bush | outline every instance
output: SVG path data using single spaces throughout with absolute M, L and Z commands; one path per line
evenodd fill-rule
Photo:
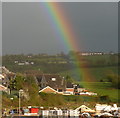
M 101 102 L 110 102 L 111 101 L 109 97 L 110 96 L 104 95 L 106 96 L 100 96 L 99 98 Z

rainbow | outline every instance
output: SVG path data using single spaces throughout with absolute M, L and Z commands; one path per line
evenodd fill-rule
M 51 25 L 54 25 L 56 33 L 60 35 L 60 40 L 62 40 L 67 48 L 70 50 L 79 51 L 79 47 L 77 43 L 76 36 L 70 23 L 69 24 L 69 20 L 65 17 L 66 15 L 65 16 L 65 12 L 64 10 L 60 8 L 59 2 L 43 2 L 43 4 L 45 8 L 45 10 L 46 10 L 49 17 L 49 18 L 53 24 Z M 83 81 L 91 81 L 91 78 L 93 81 L 93 78 L 88 70 L 84 68 L 82 68 L 80 67 L 84 65 L 82 64 L 79 56 L 75 54 L 74 57 L 74 58 L 76 61 L 76 69 L 77 67 L 75 74 L 76 72 L 79 77 L 80 80 L 81 77 L 81 73 L 82 75 Z

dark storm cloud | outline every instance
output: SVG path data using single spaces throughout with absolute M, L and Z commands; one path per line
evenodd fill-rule
M 63 51 L 67 52 L 68 50 L 65 45 L 63 41 L 61 41 L 59 35 L 57 34 L 53 25 L 55 23 L 51 23 L 51 19 L 50 21 L 48 15 L 45 11 L 45 6 L 41 3 L 3 3 L 3 54 L 10 53 L 48 53 L 52 54 L 57 53 Z M 77 37 L 77 41 L 79 45 L 79 49 L 83 51 L 117 51 L 118 38 L 117 29 L 118 24 L 117 17 L 118 16 L 117 11 L 117 3 L 72 3 L 69 2 L 65 3 L 61 3 L 59 4 L 62 9 L 64 9 L 66 16 L 67 20 L 71 23 L 73 30 L 75 33 Z
M 69 9 L 69 15 L 72 16 L 70 20 L 72 22 L 74 29 L 75 32 L 78 36 L 78 40 L 81 40 L 78 42 L 82 43 L 83 47 L 84 48 L 80 50 L 95 51 L 117 51 L 118 37 L 118 31 L 117 33 L 118 27 L 118 20 L 117 3 L 79 3 L 81 4 L 74 3 L 74 7 L 72 4 L 73 3 L 69 3 L 71 7 L 70 6 L 67 10 Z

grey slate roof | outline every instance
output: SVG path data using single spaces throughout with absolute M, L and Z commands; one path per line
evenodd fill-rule
M 65 90 L 66 85 L 65 82 L 64 78 L 59 75 L 53 74 L 40 74 L 42 75 L 37 75 L 36 78 L 38 82 L 42 89 L 43 88 L 47 86 L 49 86 L 55 89 L 60 89 Z

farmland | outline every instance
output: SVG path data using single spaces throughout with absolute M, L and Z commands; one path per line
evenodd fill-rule
M 37 70 L 42 71 L 46 73 L 61 73 L 66 71 L 67 72 L 71 71 L 76 69 L 75 63 L 81 63 L 80 69 L 81 68 L 85 68 L 90 70 L 92 74 L 95 71 L 96 76 L 99 72 L 100 69 L 100 74 L 101 76 L 104 70 L 108 71 L 113 70 L 111 71 L 117 72 L 118 60 L 118 56 L 117 54 L 111 55 L 112 54 L 98 55 L 84 56 L 78 55 L 78 59 L 73 58 L 74 56 L 70 54 L 62 55 L 64 54 L 54 55 L 41 54 L 37 55 L 26 55 L 20 54 L 22 55 L 6 55 L 2 57 L 2 65 L 7 67 L 10 70 L 14 72 L 24 72 L 27 70 Z

